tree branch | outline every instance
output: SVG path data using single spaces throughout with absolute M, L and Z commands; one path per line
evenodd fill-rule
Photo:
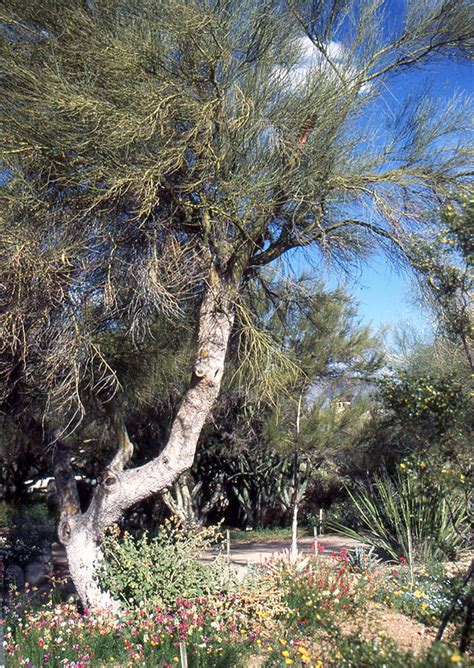
M 118 450 L 110 463 L 108 468 L 115 471 L 119 471 L 123 470 L 132 457 L 134 450 L 134 446 L 130 439 L 126 425 L 116 399 L 113 398 L 102 403 L 109 418 L 117 438 Z
M 77 485 L 70 459 L 70 450 L 63 443 L 58 441 L 54 444 L 53 462 L 53 466 L 56 489 L 60 511 L 60 520 L 58 528 L 58 537 L 63 544 L 67 544 L 71 534 L 69 521 L 73 517 L 80 515 L 81 511 Z

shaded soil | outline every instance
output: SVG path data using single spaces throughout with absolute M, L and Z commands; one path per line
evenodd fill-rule
M 364 640 L 369 640 L 375 637 L 392 639 L 402 650 L 410 650 L 416 653 L 429 648 L 432 644 L 436 635 L 436 629 L 425 625 L 401 613 L 378 604 L 371 604 L 367 612 L 366 619 L 362 626 L 361 635 Z M 349 634 L 360 630 L 360 619 L 358 625 L 346 624 L 342 627 L 342 631 Z

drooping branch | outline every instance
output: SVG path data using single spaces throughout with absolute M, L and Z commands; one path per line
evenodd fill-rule
M 332 232 L 345 228 L 353 226 L 362 228 L 369 231 L 375 235 L 389 241 L 401 251 L 405 257 L 409 258 L 409 252 L 401 240 L 387 230 L 377 225 L 356 219 L 347 219 L 324 228 L 311 229 L 308 236 L 298 235 L 291 235 L 288 227 L 285 227 L 279 238 L 264 251 L 254 256 L 251 261 L 251 266 L 264 266 L 274 261 L 290 248 L 294 248 L 306 246 L 311 243 L 316 242 Z

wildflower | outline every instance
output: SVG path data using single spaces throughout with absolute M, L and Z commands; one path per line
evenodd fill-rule
M 450 659 L 452 663 L 458 663 L 462 661 L 462 658 L 460 654 L 456 652 L 451 655 L 451 659 Z

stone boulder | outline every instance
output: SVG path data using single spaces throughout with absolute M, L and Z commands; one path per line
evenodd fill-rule
M 46 581 L 47 572 L 46 571 L 45 565 L 42 561 L 36 560 L 26 565 L 25 570 L 25 580 L 32 586 L 38 586 L 42 584 Z

